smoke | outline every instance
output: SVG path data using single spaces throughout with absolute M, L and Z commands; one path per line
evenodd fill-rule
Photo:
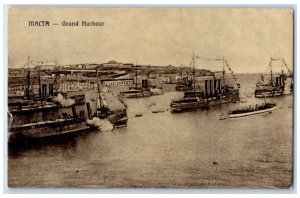
M 114 127 L 113 126 L 107 119 L 101 119 L 97 117 L 95 117 L 91 120 L 87 120 L 87 124 L 90 125 L 100 127 L 98 128 L 102 131 L 112 131 Z
M 162 94 L 162 89 L 154 88 L 155 89 L 151 88 L 150 87 L 150 91 L 153 93 L 160 94 Z
M 75 104 L 75 100 L 73 99 L 66 99 L 62 96 L 64 95 L 58 94 L 58 95 L 55 99 L 54 97 L 54 101 L 55 101 L 61 104 L 63 108 L 64 107 L 69 107 Z

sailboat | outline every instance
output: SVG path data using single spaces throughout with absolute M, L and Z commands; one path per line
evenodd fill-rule
M 270 72 L 270 73 L 266 76 L 270 78 L 268 79 L 267 80 L 263 74 L 260 79 L 256 84 L 256 88 L 254 93 L 257 98 L 267 97 L 271 97 L 280 96 L 284 94 L 285 85 L 285 81 L 287 78 L 283 71 L 283 66 L 285 65 L 289 72 L 290 72 L 283 58 L 281 59 L 276 59 L 271 57 L 269 64 Z M 282 70 L 280 74 L 274 74 L 273 69 L 273 64 L 271 64 L 275 61 L 281 61 L 281 64 Z M 291 90 L 292 88 L 292 81 L 291 83 Z
M 223 63 L 223 67 L 222 78 L 218 78 L 213 74 L 213 79 L 204 81 L 205 83 L 204 91 L 196 91 L 195 72 L 195 57 L 200 58 L 197 56 L 195 56 L 193 51 L 192 61 L 193 67 L 193 91 L 185 91 L 183 97 L 178 99 L 173 99 L 170 104 L 171 112 L 179 112 L 188 110 L 208 108 L 212 106 L 218 105 L 231 102 L 238 101 L 239 99 L 239 84 L 236 82 L 238 88 L 237 89 L 226 84 L 225 79 L 225 65 L 232 71 L 229 65 L 225 59 L 216 59 L 219 61 L 221 60 Z M 233 80 L 236 80 L 235 75 Z

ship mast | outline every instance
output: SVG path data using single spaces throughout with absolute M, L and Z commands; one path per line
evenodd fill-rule
M 136 65 L 135 78 L 136 76 L 135 86 L 137 89 L 137 79 L 138 81 L 137 76 L 138 76 L 137 71 L 137 62 L 136 60 Z
M 28 60 L 27 65 L 28 66 L 27 71 L 27 84 L 26 97 L 29 97 L 30 93 L 30 70 L 29 66 L 30 60 L 30 56 L 28 56 Z
M 42 103 L 41 90 L 41 72 L 39 68 L 38 71 L 38 76 L 39 90 L 39 98 L 41 101 Z
M 282 57 L 282 62 L 281 66 L 282 70 L 282 77 L 283 75 L 283 69 L 284 59 Z
M 272 66 L 272 58 L 271 56 L 270 65 L 270 81 L 273 85 L 273 79 Z
M 193 55 L 192 59 L 193 65 L 193 72 L 192 70 L 193 74 L 193 89 L 195 93 L 195 71 L 194 58 L 194 49 L 193 51 Z
M 98 99 L 99 97 L 100 109 L 102 107 L 102 103 L 101 98 L 102 100 L 100 92 L 100 83 L 98 71 L 98 67 L 96 68 L 97 78 L 97 87 L 99 96 Z
M 225 64 L 224 55 L 222 59 L 223 66 L 223 70 L 222 74 L 223 76 L 222 75 L 223 79 L 223 85 L 225 90 Z

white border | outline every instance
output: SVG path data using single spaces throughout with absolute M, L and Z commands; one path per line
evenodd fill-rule
M 299 3 L 295 0 L 267 0 L 239 1 L 235 0 L 227 1 L 226 5 L 222 0 L 201 1 L 191 0 L 187 0 L 183 2 L 167 0 L 163 2 L 157 0 L 153 0 L 149 2 L 144 1 L 132 0 L 126 1 L 127 6 L 123 0 L 103 0 L 100 4 L 107 4 L 101 6 L 115 7 L 115 4 L 120 4 L 126 7 L 137 7 L 141 6 L 136 4 L 144 4 L 142 7 L 149 5 L 152 7 L 157 7 L 161 6 L 164 7 L 168 6 L 173 7 L 185 6 L 192 7 L 194 6 L 199 7 L 252 7 L 270 7 L 272 6 L 281 7 L 277 4 L 292 4 L 296 5 Z M 167 193 L 175 193 L 178 195 L 171 195 L 175 197 L 182 196 L 187 193 L 191 198 L 199 195 L 195 194 L 190 193 L 199 193 L 203 196 L 208 197 L 224 197 L 223 193 L 231 197 L 240 197 L 239 193 L 241 193 L 246 197 L 252 197 L 252 194 L 244 194 L 245 193 L 255 193 L 254 196 L 265 197 L 267 192 L 255 192 L 247 190 L 221 190 L 217 192 L 208 190 L 155 190 L 150 189 L 145 191 L 143 190 L 115 190 L 92 192 L 88 190 L 79 191 L 75 189 L 67 190 L 68 193 L 73 193 L 72 197 L 82 196 L 82 193 L 86 193 L 90 196 L 100 196 L 89 194 L 90 193 L 126 193 L 124 197 L 141 196 L 136 193 L 153 193 L 155 194 L 160 193 L 162 197 Z M 51 1 L 49 0 L 41 2 L 33 0 L 10 0 L 12 1 L 5 0 L 1 2 L 3 7 L 6 4 L 31 4 L 48 5 L 53 4 L 66 6 L 69 1 L 55 0 Z M 7 81 L 0 86 L 1 100 L 0 111 L 3 112 L 3 116 L 0 116 L 0 121 L 5 125 L 4 121 L 6 120 L 5 106 L 7 103 L 6 97 Z M 286 192 L 279 190 L 273 190 L 269 196 L 276 197 L 295 197 L 299 194 L 281 194 Z M 95 0 L 73 0 L 71 4 L 98 4 L 99 2 Z M 0 80 L 7 79 L 7 68 L 2 65 L 2 69 L 0 73 Z M 4 23 L 1 27 L 1 31 L 2 37 L 1 42 L 3 47 L 7 38 L 5 37 L 4 28 L 6 24 Z M 3 52 L 1 55 L 2 64 L 7 59 L 7 49 L 3 48 Z M 0 159 L 2 170 L 0 173 L 0 177 L 3 178 L 3 166 L 6 162 L 1 155 Z M 16 196 L 29 197 L 41 196 L 37 194 L 32 195 L 28 194 L 26 195 L 18 195 Z M 295 98 L 298 99 L 298 91 L 297 80 L 295 80 L 296 93 Z M 3 197 L 15 197 L 17 194 L 2 194 Z M 66 191 L 56 188 L 55 193 L 67 193 Z M 0 138 L 1 145 L 5 152 L 5 146 L 2 138 Z M 29 191 L 26 190 L 22 193 L 36 193 L 34 189 Z M 3 180 L 0 180 L 1 192 L 3 189 Z M 296 159 L 299 159 L 299 153 L 297 148 L 296 155 Z M 299 20 L 296 18 L 296 27 L 299 27 Z M 48 194 L 44 194 L 43 196 L 49 197 L 54 195 Z M 119 195 L 113 194 L 106 196 L 114 197 Z M 4 15 L 1 15 L 0 20 L 4 20 Z M 298 41 L 296 39 L 295 48 L 297 48 Z M 296 142 L 299 142 L 299 134 L 297 136 Z M 65 197 L 66 195 L 62 194 L 57 196 Z M 296 75 L 298 78 L 298 69 L 295 68 L 297 72 Z M 299 173 L 297 172 L 296 178 L 299 178 Z M 295 188 L 299 189 L 299 182 Z M 299 55 L 297 50 L 295 58 Z M 39 191 L 39 193 L 48 193 L 46 192 Z M 135 195 L 126 194 L 128 193 L 134 193 Z M 296 116 L 296 122 L 298 122 L 298 117 Z M 51 194 L 55 192 L 50 189 Z M 296 135 L 299 131 L 295 131 Z M 134 4 L 136 5 L 127 5 L 129 4 Z M 192 4 L 197 4 L 199 5 L 190 5 Z M 203 3 L 200 5 L 197 3 Z M 87 5 L 88 7 L 93 5 Z M 1 132 L 5 134 L 5 131 Z M 235 193 L 232 196 L 231 193 Z M 148 196 L 147 194 L 142 196 Z M 295 66 L 297 65 L 295 61 Z M 234 4 L 236 5 L 229 5 Z M 297 109 L 298 111 L 298 104 Z M 215 193 L 217 194 L 210 194 Z

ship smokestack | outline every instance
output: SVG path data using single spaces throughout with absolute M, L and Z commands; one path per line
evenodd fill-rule
M 75 119 L 77 119 L 76 106 L 74 105 L 72 105 L 72 111 L 74 120 Z
M 142 82 L 142 86 L 143 88 L 147 88 L 148 87 L 148 83 L 147 79 L 143 79 Z
M 213 94 L 213 80 L 210 80 L 210 96 L 214 95 Z
M 218 94 L 217 93 L 217 80 L 214 80 L 214 95 Z
M 209 91 L 208 86 L 208 80 L 205 80 L 205 97 L 209 96 L 208 95 L 208 89 Z

